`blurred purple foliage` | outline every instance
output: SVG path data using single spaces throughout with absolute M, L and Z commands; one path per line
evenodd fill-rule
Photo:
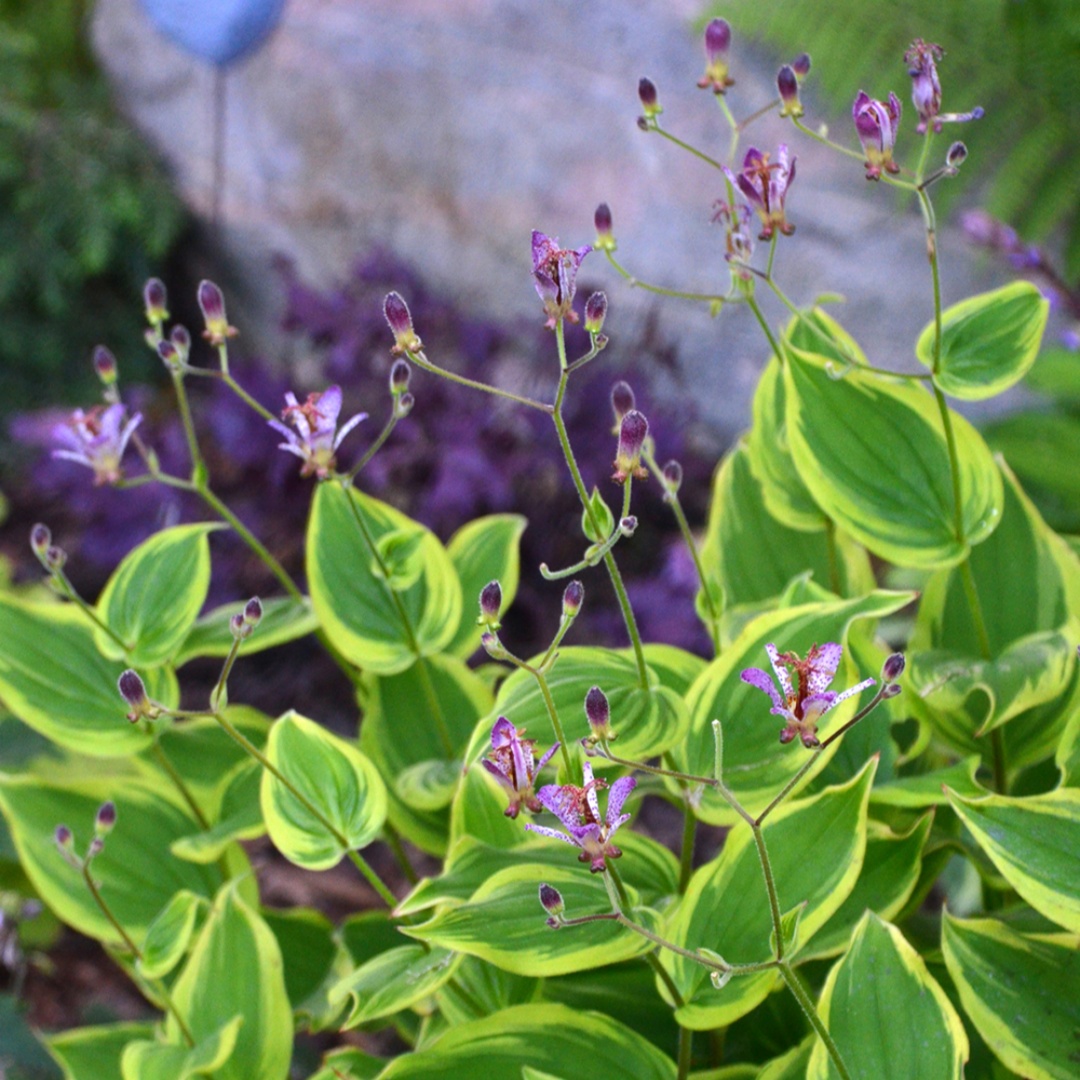
M 557 625 L 563 582 L 544 582 L 536 569 L 542 560 L 555 568 L 578 561 L 585 547 L 578 504 L 550 421 L 541 414 L 414 370 L 411 385 L 418 404 L 357 480 L 360 486 L 422 521 L 445 540 L 468 520 L 492 512 L 520 511 L 531 520 L 522 542 L 522 586 L 507 623 L 505 640 L 520 654 L 542 649 Z M 285 262 L 278 266 L 286 294 L 284 325 L 322 356 L 325 382 L 342 384 L 345 415 L 364 408 L 372 416 L 343 442 L 338 465 L 347 469 L 377 435 L 389 412 L 390 333 L 382 315 L 382 296 L 392 288 L 405 296 L 430 360 L 450 370 L 550 399 L 556 381 L 557 361 L 552 337 L 538 311 L 535 322 L 510 323 L 472 317 L 427 289 L 416 274 L 383 251 L 360 259 L 347 281 L 325 292 L 311 288 Z M 33 521 L 44 520 L 71 555 L 69 574 L 92 597 L 121 557 L 158 527 L 210 517 L 193 498 L 156 484 L 123 491 L 93 486 L 87 470 L 49 457 L 49 433 L 59 414 L 51 410 L 17 417 L 10 426 L 13 439 L 34 451 L 31 461 L 6 484 L 15 513 L 4 530 L 3 547 L 22 570 L 33 566 L 25 537 Z M 691 522 L 702 522 L 718 446 L 695 422 L 691 393 L 680 393 L 678 408 L 657 401 L 655 372 L 675 381 L 671 347 L 647 340 L 619 341 L 616 319 L 614 344 L 572 380 L 565 412 L 574 449 L 587 485 L 597 485 L 616 510 L 621 491 L 609 480 L 616 444 L 608 393 L 620 377 L 631 383 L 656 439 L 658 461 L 680 458 L 687 476 L 681 494 Z M 296 459 L 275 449 L 280 436 L 215 380 L 188 378 L 193 410 L 215 491 L 299 578 L 311 482 L 299 477 Z M 619 544 L 618 555 L 645 638 L 706 652 L 709 644 L 692 608 L 697 579 L 656 480 L 635 484 L 634 511 L 643 522 L 632 540 Z M 221 532 L 212 538 L 214 565 L 210 604 L 276 593 L 279 588 L 233 535 Z M 189 468 L 183 434 L 169 393 L 122 386 L 125 401 L 145 414 L 140 436 L 157 452 L 166 471 L 185 476 Z M 606 573 L 599 567 L 583 574 L 587 600 L 571 643 L 627 643 Z M 301 398 L 323 386 L 298 385 L 268 363 L 237 358 L 231 363 L 234 376 L 254 397 L 276 413 L 288 388 Z M 567 342 L 571 360 L 588 348 L 585 333 L 571 326 Z M 138 472 L 138 458 L 130 452 L 125 462 L 129 476 Z M 196 346 L 193 363 L 207 354 Z

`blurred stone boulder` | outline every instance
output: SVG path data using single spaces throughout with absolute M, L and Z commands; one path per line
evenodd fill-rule
M 718 158 L 727 153 L 728 129 L 711 94 L 694 86 L 705 65 L 701 39 L 691 24 L 702 8 L 685 0 L 333 0 L 289 0 L 281 25 L 260 51 L 225 74 L 226 122 L 221 218 L 213 240 L 239 273 L 238 303 L 229 302 L 250 347 L 273 350 L 280 282 L 270 269 L 273 254 L 289 255 L 305 278 L 327 284 L 345 275 L 358 254 L 373 245 L 387 245 L 468 309 L 489 314 L 541 313 L 530 279 L 529 230 L 539 228 L 573 247 L 593 240 L 592 211 L 601 200 L 611 205 L 621 261 L 642 280 L 694 292 L 723 293 L 728 283 L 722 235 L 710 219 L 724 182 L 717 170 L 636 127 L 638 77 L 647 73 L 660 88 L 664 126 Z M 829 153 L 774 116 L 754 127 L 742 144 L 771 149 L 785 139 L 798 157 L 798 175 L 787 202 L 797 233 L 780 241 L 777 276 L 798 303 L 826 290 L 848 296 L 840 316 L 877 364 L 911 367 L 913 338 L 932 313 L 921 221 L 913 204 L 900 209 L 895 191 L 865 181 L 859 163 Z M 136 0 L 97 0 L 93 40 L 123 108 L 167 160 L 185 201 L 205 221 L 212 203 L 215 72 L 156 33 Z M 766 352 L 749 311 L 729 306 L 715 319 L 701 306 L 632 289 L 595 253 L 583 266 L 579 286 L 605 288 L 610 298 L 611 371 L 644 331 L 672 343 L 682 375 L 669 392 L 690 389 L 708 418 L 730 433 L 748 422 L 750 393 Z M 735 28 L 731 106 L 743 117 L 771 100 L 779 58 L 749 45 Z M 997 282 L 975 279 L 960 238 L 946 231 L 942 241 L 946 303 Z M 896 92 L 909 95 L 898 42 Z M 839 139 L 850 142 L 847 117 L 834 123 Z M 812 76 L 803 97 L 815 112 Z M 783 309 L 766 302 L 770 316 L 779 322 Z

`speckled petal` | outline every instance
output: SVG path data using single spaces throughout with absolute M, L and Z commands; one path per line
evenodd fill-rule
M 780 659 L 778 651 L 774 643 L 764 645 L 782 692 L 785 699 L 790 699 L 793 695 L 793 689 L 789 673 L 786 666 Z

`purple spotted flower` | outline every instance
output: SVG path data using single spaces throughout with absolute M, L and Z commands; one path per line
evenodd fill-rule
M 560 249 L 558 238 L 553 238 L 534 230 L 532 234 L 532 252 L 534 284 L 548 317 L 546 325 L 553 329 L 562 318 L 575 323 L 579 318 L 571 308 L 576 289 L 576 277 L 582 261 L 593 248 L 588 245 L 575 249 Z
M 359 423 L 367 417 L 366 412 L 353 415 L 338 431 L 337 424 L 342 405 L 342 391 L 335 385 L 322 392 L 312 392 L 301 406 L 292 392 L 285 393 L 286 407 L 282 413 L 282 419 L 291 422 L 293 429 L 278 420 L 268 420 L 269 425 L 287 440 L 278 447 L 303 459 L 302 476 L 316 475 L 321 481 L 327 477 L 336 464 L 335 453 L 345 436 Z
M 610 841 L 616 832 L 632 815 L 620 813 L 624 803 L 636 785 L 636 779 L 628 776 L 615 781 L 610 788 L 605 816 L 601 818 L 596 791 L 608 785 L 604 780 L 594 778 L 590 762 L 584 762 L 583 767 L 585 786 L 567 785 L 548 785 L 540 789 L 537 796 L 542 806 L 557 816 L 566 831 L 528 823 L 525 829 L 580 847 L 579 861 L 589 863 L 591 872 L 600 872 L 606 869 L 605 858 L 619 858 L 623 852 Z
M 543 808 L 534 790 L 535 778 L 559 748 L 560 743 L 556 743 L 536 762 L 534 756 L 535 740 L 521 739 L 525 729 L 518 730 L 506 717 L 499 717 L 493 727 L 491 737 L 492 751 L 480 764 L 509 792 L 510 803 L 504 814 L 515 819 L 523 805 L 532 812 L 538 812 Z
M 786 723 L 780 735 L 780 743 L 788 743 L 798 735 L 806 748 L 818 747 L 817 726 L 823 716 L 843 701 L 874 684 L 875 680 L 871 677 L 840 693 L 828 690 L 842 657 L 842 646 L 836 643 L 812 646 L 804 659 L 793 653 L 780 654 L 771 642 L 766 648 L 780 691 L 769 674 L 756 667 L 742 671 L 740 679 L 768 694 L 774 705 L 770 712 L 785 719 Z M 792 672 L 796 677 L 793 685 Z
M 943 52 L 940 46 L 926 42 L 921 38 L 914 41 L 904 55 L 912 81 L 912 100 L 920 118 L 916 130 L 921 134 L 926 132 L 929 123 L 933 123 L 935 132 L 941 132 L 941 123 L 936 120 L 941 107 L 942 92 L 935 62 L 942 58 Z
M 795 158 L 789 156 L 786 144 L 779 144 L 775 162 L 770 162 L 770 155 L 752 147 L 747 150 L 741 171 L 737 175 L 725 166 L 724 171 L 729 180 L 739 189 L 759 216 L 763 227 L 758 239 L 770 240 L 777 229 L 784 235 L 791 235 L 796 228 L 786 220 L 784 205 L 787 191 L 795 176 Z
M 894 174 L 900 171 L 892 156 L 901 113 L 901 103 L 894 93 L 890 92 L 888 103 L 871 99 L 865 92 L 860 90 L 853 104 L 852 116 L 866 159 L 866 179 L 879 180 L 883 170 Z
M 132 434 L 141 421 L 141 413 L 126 418 L 126 407 L 119 402 L 106 407 L 98 406 L 86 411 L 77 408 L 66 421 L 53 427 L 53 436 L 63 447 L 52 452 L 52 457 L 75 461 L 94 470 L 94 483 L 98 485 L 115 483 L 122 478 L 121 461 Z

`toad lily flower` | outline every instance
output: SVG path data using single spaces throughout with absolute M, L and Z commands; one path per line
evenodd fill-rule
M 77 462 L 93 469 L 95 485 L 116 483 L 122 478 L 121 461 L 129 440 L 143 417 L 137 413 L 126 420 L 126 407 L 119 402 L 105 407 L 95 407 L 86 412 L 77 408 L 68 420 L 53 429 L 53 437 L 65 447 L 52 452 L 53 457 Z
M 915 130 L 920 134 L 925 133 L 929 124 L 933 123 L 935 132 L 941 132 L 941 123 L 936 120 L 941 107 L 942 92 L 935 61 L 942 59 L 943 51 L 939 45 L 925 42 L 921 38 L 915 40 L 904 55 L 912 81 L 912 101 L 919 115 L 919 122 Z
M 614 834 L 632 815 L 619 813 L 636 784 L 634 777 L 623 777 L 610 786 L 606 815 L 601 818 L 596 791 L 608 785 L 604 780 L 595 779 L 589 761 L 583 764 L 584 786 L 568 785 L 548 785 L 540 789 L 537 797 L 542 806 L 557 816 L 566 832 L 529 823 L 526 829 L 582 848 L 578 861 L 589 863 L 592 873 L 606 870 L 605 858 L 619 858 L 622 853 L 611 841 Z
M 291 391 L 285 394 L 286 405 L 281 418 L 292 423 L 295 430 L 276 420 L 268 421 L 269 425 L 285 437 L 286 441 L 278 447 L 303 459 L 302 476 L 316 475 L 320 481 L 328 476 L 336 464 L 335 452 L 345 437 L 358 423 L 367 418 L 367 413 L 359 413 L 353 416 L 337 431 L 337 423 L 342 405 L 342 391 L 335 385 L 322 392 L 312 392 L 302 406 L 299 402 Z
M 532 234 L 532 252 L 534 284 L 548 317 L 546 325 L 553 329 L 562 318 L 577 323 L 578 317 L 571 308 L 576 289 L 576 276 L 584 258 L 593 248 L 588 245 L 575 249 L 560 249 L 558 238 L 553 238 L 534 230 Z
M 506 717 L 498 717 L 491 734 L 492 752 L 480 763 L 509 793 L 510 803 L 504 815 L 515 819 L 523 806 L 535 813 L 543 808 L 534 791 L 535 778 L 560 747 L 558 741 L 536 762 L 533 755 L 534 740 L 521 739 L 525 729 L 517 730 Z
M 753 147 L 748 149 L 744 159 L 742 171 L 737 175 L 725 166 L 724 171 L 729 181 L 739 189 L 759 215 L 763 225 L 759 238 L 764 241 L 771 239 L 776 228 L 784 235 L 791 235 L 796 228 L 786 220 L 784 205 L 787 190 L 795 177 L 795 158 L 789 158 L 787 144 L 779 144 L 776 162 L 770 162 L 768 155 Z
M 874 684 L 875 680 L 871 677 L 840 693 L 827 690 L 837 671 L 842 654 L 842 646 L 836 643 L 827 643 L 821 646 L 813 645 L 804 660 L 793 653 L 780 654 L 772 643 L 765 647 L 782 694 L 778 691 L 771 677 L 762 669 L 750 668 L 742 671 L 740 677 L 742 681 L 765 692 L 773 702 L 771 713 L 786 719 L 786 724 L 780 735 L 780 743 L 787 743 L 799 736 L 804 746 L 811 749 L 818 746 L 817 726 L 823 716 L 842 702 Z M 797 677 L 797 688 L 792 685 L 791 672 Z
M 892 154 L 901 114 L 901 103 L 894 93 L 890 92 L 887 104 L 870 98 L 865 92 L 860 90 L 853 104 L 853 119 L 866 159 L 866 179 L 879 180 L 883 169 L 892 174 L 899 173 L 900 167 L 893 161 Z

